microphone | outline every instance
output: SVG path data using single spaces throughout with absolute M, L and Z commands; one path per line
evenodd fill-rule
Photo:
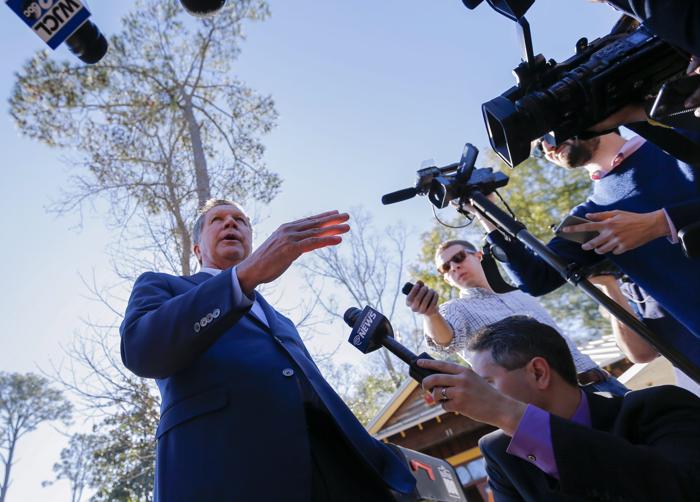
M 86 6 L 74 1 L 52 0 L 6 0 L 6 5 L 37 35 L 52 49 L 57 49 L 64 41 L 68 49 L 82 61 L 88 64 L 94 64 L 101 60 L 108 50 L 108 41 L 95 24 L 89 20 L 91 13 Z
M 182 7 L 190 14 L 197 17 L 208 17 L 215 14 L 224 7 L 226 0 L 180 0 Z
M 344 321 L 353 328 L 348 341 L 365 355 L 380 348 L 384 347 L 404 362 L 409 365 L 409 375 L 421 384 L 424 377 L 438 372 L 417 366 L 417 359 L 434 359 L 424 352 L 419 355 L 415 354 L 394 338 L 393 329 L 388 319 L 383 314 L 367 305 L 363 310 L 353 307 L 346 310 L 343 317 Z
M 381 200 L 382 204 L 386 205 L 391 204 L 410 199 L 417 195 L 417 190 L 413 187 L 409 188 L 403 189 L 387 194 L 383 195 Z

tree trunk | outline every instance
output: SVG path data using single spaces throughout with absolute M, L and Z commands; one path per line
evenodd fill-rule
M 209 174 L 208 173 L 207 164 L 200 132 L 200 127 L 196 120 L 190 96 L 186 94 L 185 98 L 184 109 L 185 118 L 187 122 L 192 146 L 195 171 L 197 198 L 198 196 L 198 205 L 201 207 L 207 200 L 211 198 Z
M 0 488 L 0 502 L 5 502 L 6 495 L 9 487 L 10 475 L 13 459 L 16 442 L 17 437 L 13 437 L 10 442 L 8 453 L 4 467 L 4 477 L 2 485 Z
M 191 275 L 190 259 L 192 252 L 192 243 L 189 229 L 181 211 L 182 205 L 178 199 L 175 183 L 173 176 L 172 166 L 169 160 L 166 169 L 166 181 L 168 189 L 168 197 L 167 199 L 168 209 L 175 221 L 175 228 L 176 238 L 180 247 L 179 254 L 180 265 L 181 269 L 180 273 L 183 275 Z M 209 182 L 205 165 L 204 171 L 207 183 Z M 207 192 L 209 192 L 209 185 L 207 184 Z M 200 199 L 200 206 L 203 204 Z M 197 177 L 198 182 L 199 184 L 199 177 Z
M 191 274 L 190 260 L 192 253 L 192 243 L 189 231 L 184 221 L 178 212 L 175 216 L 177 224 L 177 231 L 179 235 L 178 237 L 181 244 L 180 263 L 181 261 L 181 274 L 186 276 Z

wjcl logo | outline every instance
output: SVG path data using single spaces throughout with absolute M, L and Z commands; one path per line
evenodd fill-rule
M 7 5 L 45 42 L 54 49 L 79 28 L 89 17 L 90 13 L 80 0 L 7 0 Z

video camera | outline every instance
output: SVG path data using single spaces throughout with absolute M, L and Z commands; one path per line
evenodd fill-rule
M 451 201 L 466 197 L 475 186 L 483 193 L 487 195 L 497 189 L 506 186 L 509 178 L 502 172 L 494 172 L 492 168 L 474 168 L 479 149 L 468 143 L 464 147 L 460 162 L 441 167 L 432 166 L 417 170 L 417 181 L 415 187 L 400 190 L 384 195 L 381 200 L 384 205 L 391 204 L 412 198 L 417 195 L 427 195 L 431 203 L 439 209 L 446 207 Z
M 576 54 L 560 64 L 541 55 L 534 56 L 529 26 L 524 18 L 517 19 L 523 47 L 523 62 L 513 70 L 517 84 L 499 96 L 483 104 L 482 111 L 491 144 L 496 153 L 512 168 L 530 157 L 531 142 L 552 131 L 556 145 L 572 137 L 591 137 L 586 131 L 626 105 L 642 101 L 656 93 L 662 84 L 671 78 L 682 75 L 688 64 L 689 56 L 665 42 L 642 26 L 630 31 L 629 18 L 623 18 L 610 34 L 589 42 L 585 37 L 576 42 Z

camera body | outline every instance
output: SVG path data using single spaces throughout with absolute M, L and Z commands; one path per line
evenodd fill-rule
M 628 104 L 644 101 L 648 96 L 655 94 L 663 83 L 674 76 L 683 74 L 688 62 L 688 55 L 668 44 L 642 26 L 629 33 L 613 33 L 590 42 L 583 38 L 576 45 L 576 54 L 562 63 L 547 61 L 541 54 L 523 63 L 514 71 L 518 84 L 481 106 L 492 148 L 512 168 L 530 157 L 531 142 L 551 131 L 557 144 L 580 134 Z M 532 45 L 526 32 L 526 44 Z

